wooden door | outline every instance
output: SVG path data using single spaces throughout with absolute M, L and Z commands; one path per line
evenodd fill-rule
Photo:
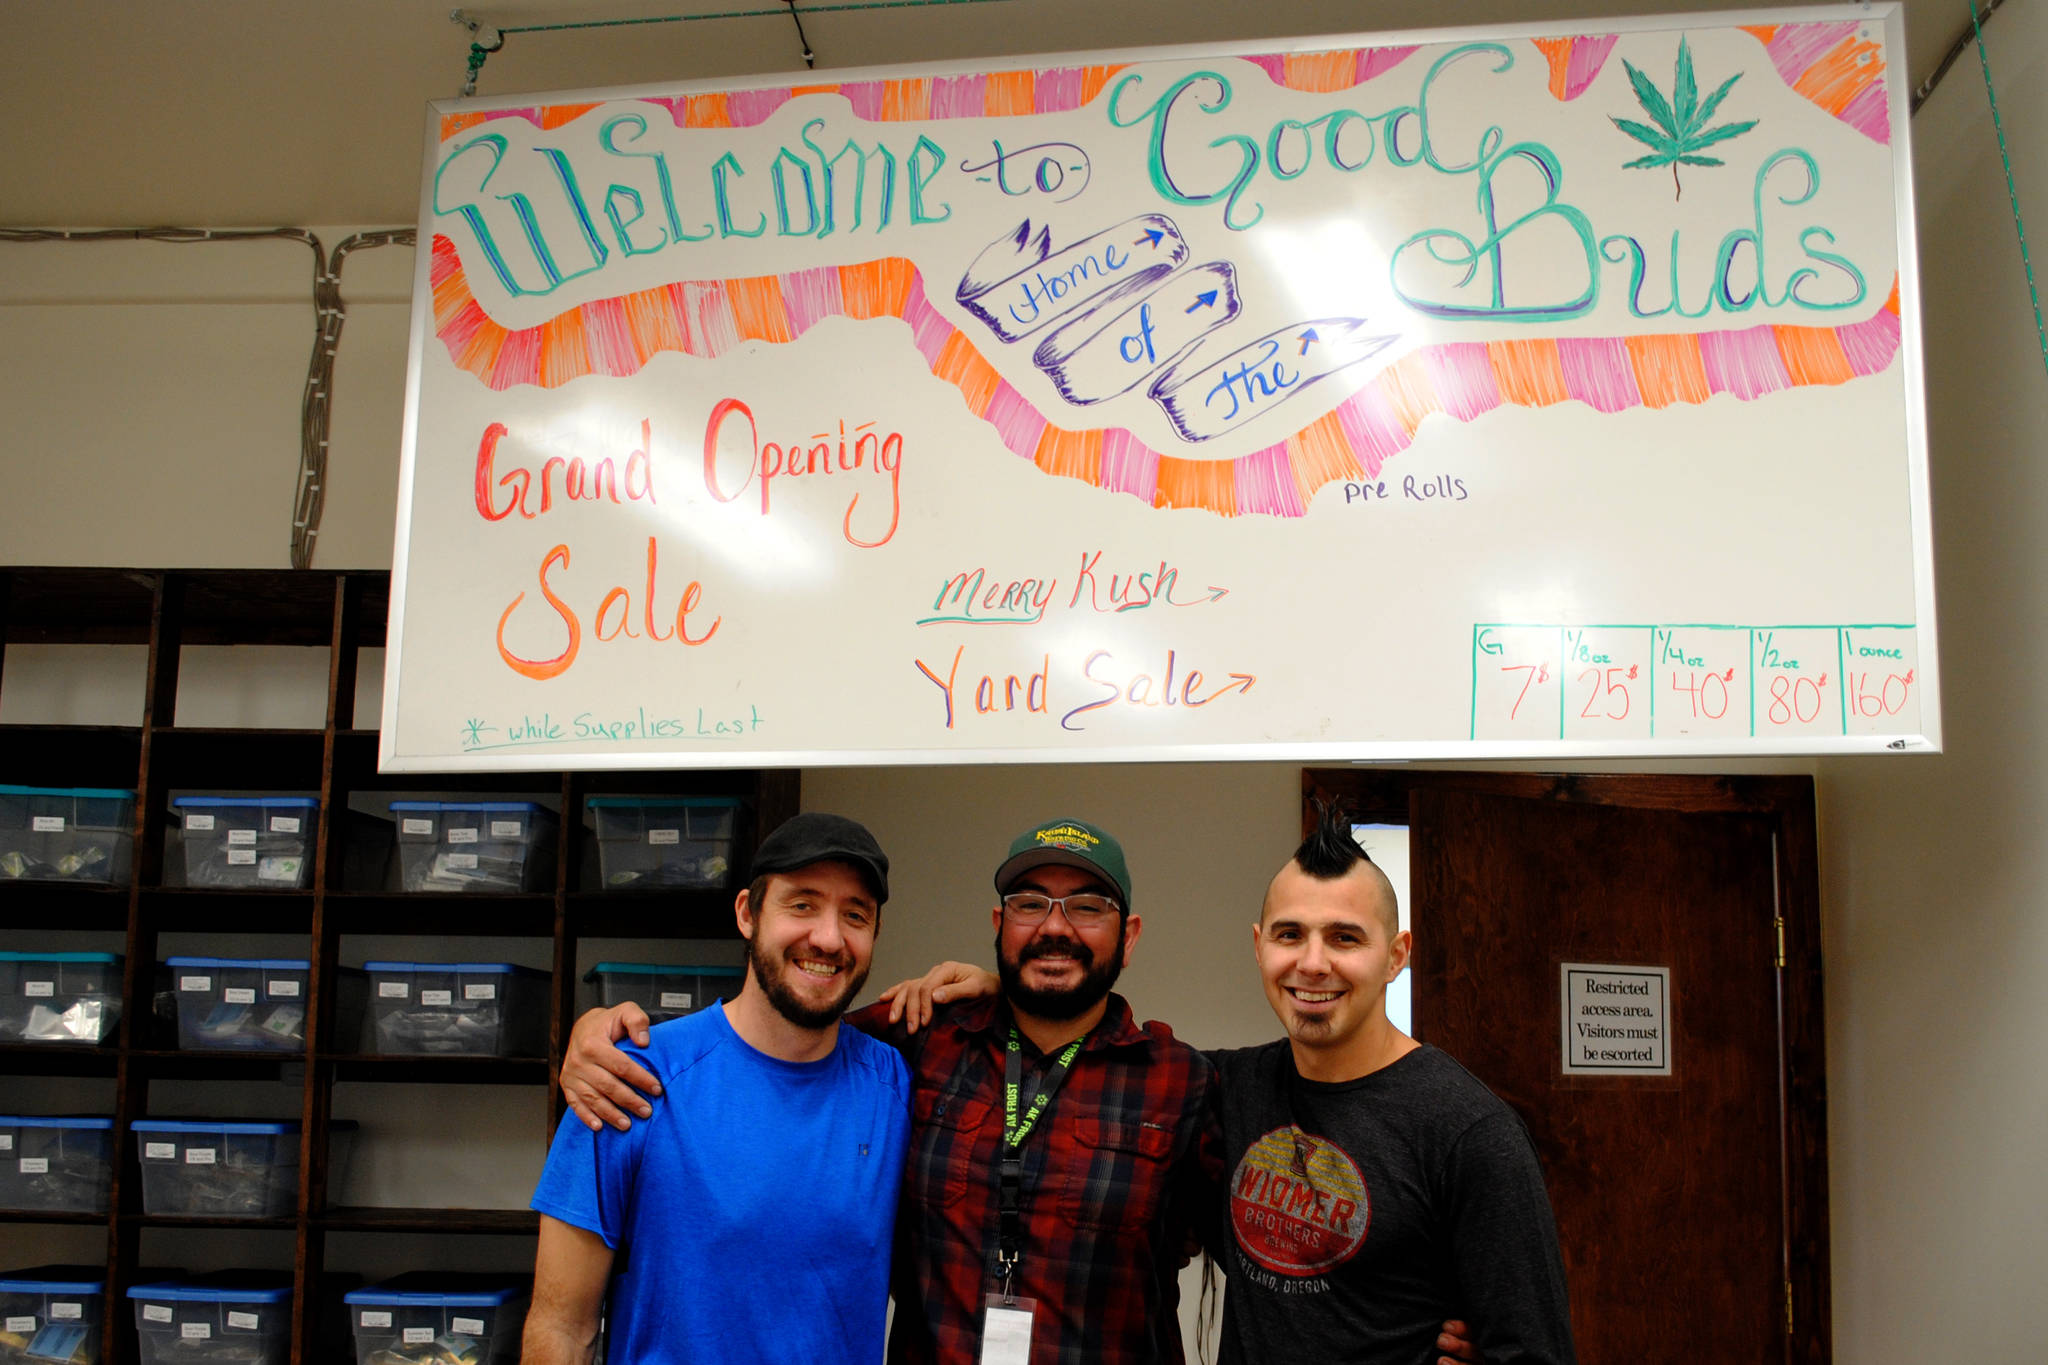
M 1590 1365 L 1678 1359 L 1697 1365 L 1827 1360 L 1825 1170 L 1821 1127 L 1817 907 L 1812 879 L 1812 787 L 1802 779 L 1555 778 L 1515 775 L 1327 774 L 1366 798 L 1366 815 L 1409 822 L 1416 1036 L 1453 1054 L 1524 1116 L 1539 1149 L 1559 1225 L 1581 1362 Z M 1564 964 L 1668 968 L 1668 1076 L 1571 1075 L 1565 1069 Z

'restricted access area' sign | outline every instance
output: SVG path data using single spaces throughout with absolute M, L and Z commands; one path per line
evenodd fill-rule
M 383 742 L 389 769 L 1859 750 L 1939 742 L 1917 328 L 1898 7 L 1172 49 L 443 104 L 429 117 Z
M 1670 969 L 1658 967 L 1606 966 L 1562 963 L 1562 1074 L 1567 1075 L 1671 1076 Z

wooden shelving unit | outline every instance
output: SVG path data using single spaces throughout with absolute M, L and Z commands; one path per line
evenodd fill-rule
M 27 883 L 0 886 L 0 929 L 123 932 L 126 959 L 122 1021 L 114 1044 L 93 1049 L 41 1044 L 0 1044 L 0 1076 L 113 1077 L 116 1155 L 110 1214 L 0 1213 L 0 1225 L 101 1225 L 107 1229 L 104 1359 L 111 1365 L 133 1365 L 136 1344 L 126 1292 L 139 1265 L 141 1232 L 148 1228 L 259 1229 L 292 1233 L 295 1283 L 292 1365 L 346 1354 L 345 1343 L 314 1343 L 315 1287 L 323 1280 L 327 1233 L 532 1234 L 538 1219 L 527 1210 L 329 1207 L 327 1131 L 334 1083 L 546 1085 L 550 1133 L 563 1108 L 556 1077 L 576 1002 L 577 942 L 584 937 L 731 938 L 730 891 L 608 895 L 594 891 L 580 813 L 590 791 L 735 795 L 744 801 L 735 846 L 751 854 L 761 835 L 798 809 L 797 772 L 378 774 L 376 730 L 357 727 L 354 710 L 361 649 L 384 645 L 390 576 L 380 572 L 0 568 L 0 671 L 10 644 L 123 644 L 147 646 L 143 717 L 139 726 L 0 725 L 0 781 L 26 785 L 132 787 L 137 793 L 133 885 L 112 890 Z M 354 1037 L 336 1037 L 335 978 L 343 935 L 526 937 L 551 941 L 553 969 L 546 1059 L 363 1056 Z M 152 1216 L 141 1213 L 139 1165 L 127 1124 L 146 1115 L 147 1085 L 156 1080 L 275 1080 L 301 1073 L 301 1184 L 293 1217 L 261 1220 Z M 541 795 L 560 805 L 553 889 L 511 896 L 404 894 L 350 882 L 350 793 L 448 791 Z M 152 1013 L 162 933 L 297 935 L 309 944 L 307 1051 L 302 1054 L 215 1054 L 177 1051 Z M 167 885 L 164 862 L 170 794 L 200 790 L 316 792 L 320 799 L 313 886 L 306 891 L 234 892 Z M 176 711 L 183 651 L 211 645 L 287 645 L 328 648 L 325 724 L 317 730 L 179 727 Z

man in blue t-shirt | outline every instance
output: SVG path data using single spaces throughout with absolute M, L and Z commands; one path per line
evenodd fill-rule
M 735 901 L 738 929 L 749 945 L 748 973 L 736 999 L 654 1028 L 634 1058 L 659 1079 L 666 1101 L 628 1131 L 593 1130 L 565 1114 L 531 1205 L 542 1214 L 533 1300 L 522 1347 L 525 1365 L 581 1365 L 592 1358 L 607 1286 L 613 1281 L 608 1357 L 637 1365 L 784 1360 L 816 1365 L 875 1365 L 883 1356 L 891 1235 L 909 1127 L 910 1078 L 897 1051 L 839 1023 L 868 974 L 887 886 L 888 860 L 865 827 L 843 817 L 804 813 L 765 839 L 754 859 L 755 880 Z M 736 1289 L 735 1278 L 768 1274 L 777 1286 L 772 1295 Z

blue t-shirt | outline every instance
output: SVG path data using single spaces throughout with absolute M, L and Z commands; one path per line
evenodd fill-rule
M 608 1358 L 623 1365 L 690 1365 L 694 1362 L 802 1361 L 809 1365 L 874 1365 L 883 1358 L 892 1230 L 909 1128 L 910 1084 L 906 1065 L 894 1050 L 842 1025 L 833 1053 L 814 1063 L 790 1063 L 760 1053 L 736 1035 L 720 1005 L 653 1028 L 648 1048 L 624 1047 L 664 1085 L 651 1119 L 593 1134 L 572 1113 L 563 1116 L 531 1208 L 597 1234 L 619 1255 L 608 1329 Z

